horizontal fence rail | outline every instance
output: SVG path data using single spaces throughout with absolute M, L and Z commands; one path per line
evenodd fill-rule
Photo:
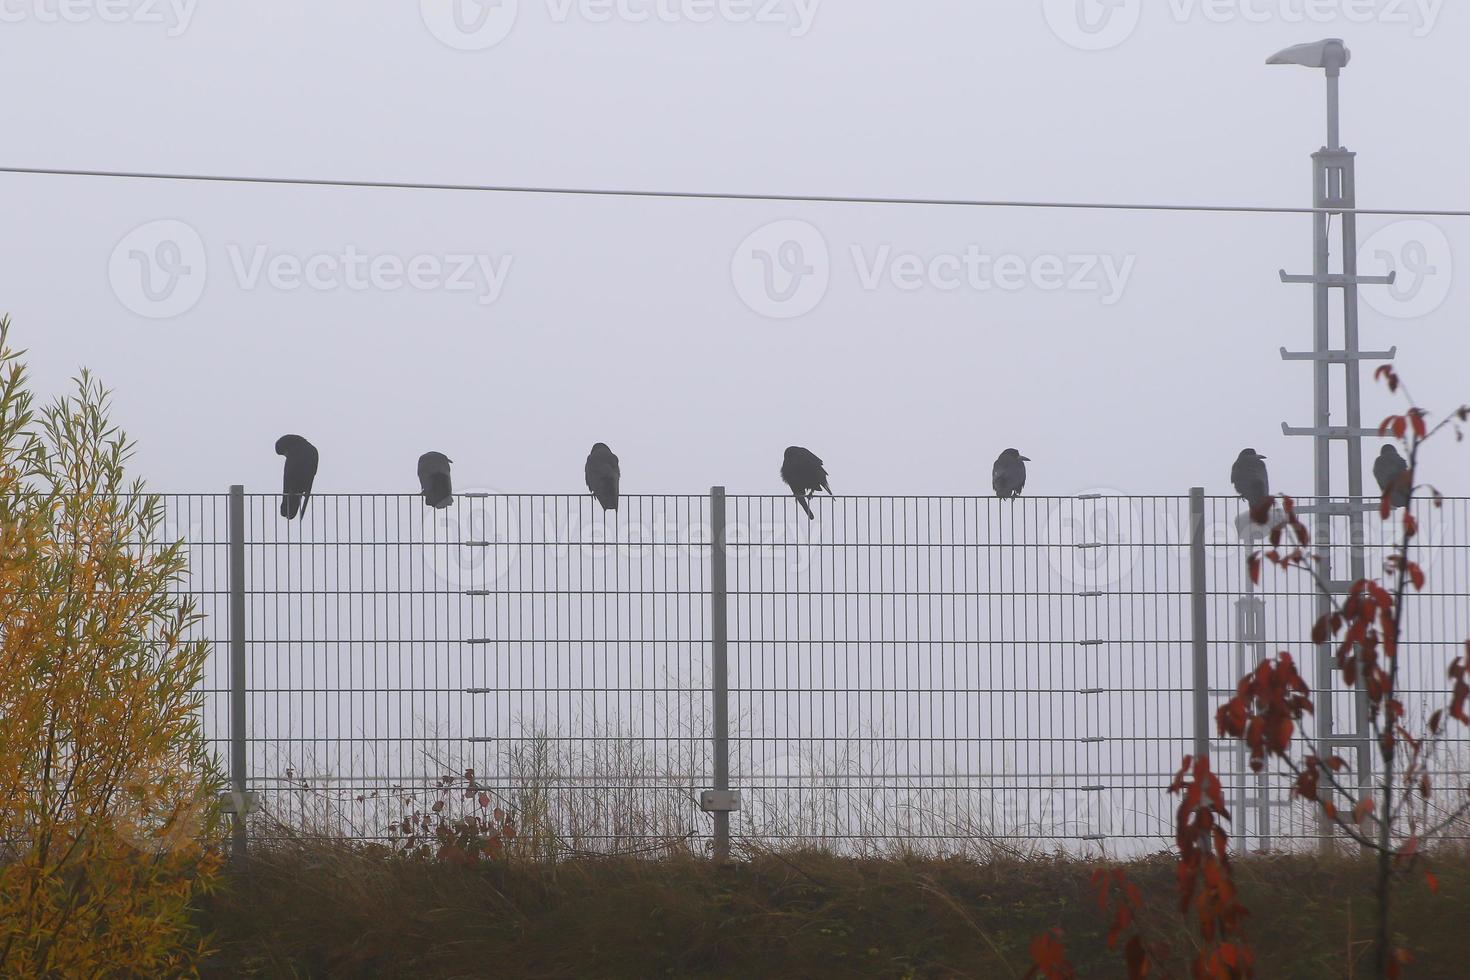
M 789 496 L 725 496 L 717 526 L 713 495 L 627 496 L 607 515 L 589 495 L 461 495 L 442 511 L 408 495 L 314 495 L 301 521 L 282 520 L 277 495 L 244 495 L 242 539 L 245 691 L 242 784 L 255 798 L 254 834 L 283 827 L 382 840 L 407 812 L 431 806 L 445 777 L 473 773 L 475 793 L 453 792 L 449 807 L 478 807 L 481 792 L 549 846 L 592 851 L 715 845 L 716 816 L 701 798 L 715 786 L 718 752 L 737 800 L 727 831 L 736 844 L 820 845 L 853 852 L 898 845 L 946 853 L 976 846 L 1153 850 L 1173 837 L 1169 782 L 1183 755 L 1203 744 L 1227 787 L 1241 846 L 1284 849 L 1323 833 L 1281 778 L 1252 774 L 1239 747 L 1216 739 L 1212 713 L 1260 658 L 1289 650 L 1315 685 L 1318 655 L 1309 642 L 1318 599 L 1306 577 L 1268 569 L 1255 587 L 1244 569 L 1255 542 L 1237 499 L 1173 497 L 819 497 L 810 522 Z M 1421 506 L 1418 554 L 1430 584 L 1409 602 L 1401 690 L 1414 723 L 1445 702 L 1446 668 L 1470 633 L 1470 499 Z M 166 539 L 186 542 L 190 570 L 177 589 L 196 598 L 214 651 L 203 696 L 206 732 L 224 765 L 231 757 L 229 496 L 166 496 Z M 1430 768 L 1446 788 L 1470 781 L 1470 745 L 1458 738 L 1434 745 Z M 1333 694 L 1330 711 L 1344 756 L 1354 749 L 1360 714 L 1350 695 Z M 1363 544 L 1369 574 L 1381 569 L 1394 529 L 1369 512 Z M 1334 517 L 1331 555 L 1338 578 L 1347 578 L 1350 522 Z M 715 680 L 717 631 L 729 662 L 723 686 Z M 711 575 L 718 528 L 724 576 Z M 717 689 L 729 718 L 718 731 Z M 1206 614 L 1196 647 L 1195 609 Z

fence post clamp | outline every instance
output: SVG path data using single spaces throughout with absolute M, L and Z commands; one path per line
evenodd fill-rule
M 740 790 L 705 790 L 700 793 L 700 807 L 703 812 L 712 813 L 728 813 L 740 810 Z

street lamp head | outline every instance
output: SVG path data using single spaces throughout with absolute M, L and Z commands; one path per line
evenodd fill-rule
M 1267 65 L 1295 65 L 1323 69 L 1334 74 L 1347 66 L 1351 58 L 1351 53 L 1342 40 L 1337 38 L 1330 38 L 1319 41 L 1295 45 L 1278 52 L 1267 60 Z

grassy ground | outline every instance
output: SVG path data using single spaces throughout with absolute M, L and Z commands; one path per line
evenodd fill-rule
M 1093 865 L 1063 860 L 993 861 L 855 860 L 810 853 L 759 855 L 723 868 L 690 856 L 656 860 L 584 859 L 554 864 L 517 862 L 467 870 L 384 859 L 336 845 L 292 845 L 256 850 L 249 873 L 236 877 L 200 911 L 220 950 L 209 975 L 431 977 L 1021 977 L 1028 967 L 1030 937 L 1059 924 L 1082 977 L 1119 977 L 1121 960 L 1104 948 L 1104 919 L 1087 880 Z M 1261 977 L 1363 977 L 1372 910 L 1369 868 L 1350 859 L 1253 858 L 1237 863 Z M 1442 891 L 1434 896 L 1420 879 L 1403 882 L 1397 921 L 1401 940 L 1417 957 L 1409 977 L 1470 976 L 1470 861 L 1459 857 L 1436 864 Z M 1152 860 L 1129 868 L 1153 907 L 1151 933 L 1173 947 L 1173 973 L 1186 976 L 1191 940 L 1174 903 L 1173 866 Z

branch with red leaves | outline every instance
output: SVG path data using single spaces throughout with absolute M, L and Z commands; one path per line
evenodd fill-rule
M 1203 944 L 1193 963 L 1193 975 L 1202 980 L 1240 980 L 1254 975 L 1254 955 L 1244 939 L 1244 921 L 1250 912 L 1239 902 L 1228 854 L 1228 834 L 1224 826 L 1230 819 L 1220 781 L 1211 770 L 1208 758 L 1186 756 L 1168 791 L 1180 796 L 1176 820 L 1176 845 L 1180 854 L 1177 871 L 1181 913 L 1194 911 Z
M 1379 916 L 1375 955 L 1379 976 L 1397 977 L 1408 959 L 1404 951 L 1391 948 L 1389 924 L 1390 871 L 1418 864 L 1423 831 L 1408 806 L 1415 795 L 1426 802 L 1434 792 L 1426 757 L 1426 743 L 1441 736 L 1447 718 L 1470 726 L 1470 640 L 1466 645 L 1466 657 L 1450 667 L 1451 702 L 1429 718 L 1429 735 L 1419 738 L 1404 725 L 1408 712 L 1398 696 L 1399 650 L 1407 594 L 1424 591 L 1428 577 L 1411 552 L 1420 528 L 1412 507 L 1416 491 L 1427 490 L 1436 509 L 1443 506 L 1443 495 L 1435 488 L 1415 485 L 1422 445 L 1450 427 L 1462 442 L 1470 407 L 1462 407 L 1431 428 L 1428 412 L 1416 406 L 1395 370 L 1385 365 L 1374 376 L 1395 393 L 1402 391 L 1411 406 L 1402 414 L 1390 415 L 1380 426 L 1378 435 L 1395 437 L 1407 451 L 1396 479 L 1381 475 L 1380 517 L 1387 522 L 1402 507 L 1401 537 L 1395 552 L 1384 561 L 1383 571 L 1392 588 L 1366 578 L 1354 583 L 1340 604 L 1323 570 L 1327 562 L 1310 551 L 1311 538 L 1290 497 L 1281 498 L 1285 516 L 1270 529 L 1270 548 L 1250 555 L 1247 566 L 1253 582 L 1259 583 L 1264 563 L 1307 572 L 1330 610 L 1313 625 L 1312 643 L 1334 649 L 1335 668 L 1348 689 L 1361 689 L 1368 704 L 1368 733 L 1378 747 L 1383 770 L 1374 795 L 1361 798 L 1337 779 L 1347 762 L 1335 755 L 1325 760 L 1309 753 L 1300 765 L 1290 756 L 1290 742 L 1303 716 L 1312 713 L 1311 692 L 1287 653 L 1263 663 L 1240 682 L 1236 694 L 1216 715 L 1221 733 L 1242 740 L 1250 750 L 1252 770 L 1260 772 L 1268 758 L 1279 759 L 1294 775 L 1292 796 L 1312 802 L 1351 839 L 1379 854 Z M 1252 507 L 1252 520 L 1266 524 L 1276 502 L 1270 498 Z M 1431 837 L 1470 812 L 1470 800 L 1428 832 Z M 1395 842 L 1395 828 L 1407 822 L 1409 835 L 1404 844 Z M 1338 796 L 1353 803 L 1346 816 L 1337 806 Z M 1400 779 L 1406 790 L 1396 801 L 1394 793 Z M 1437 888 L 1433 874 L 1425 870 L 1426 882 Z

